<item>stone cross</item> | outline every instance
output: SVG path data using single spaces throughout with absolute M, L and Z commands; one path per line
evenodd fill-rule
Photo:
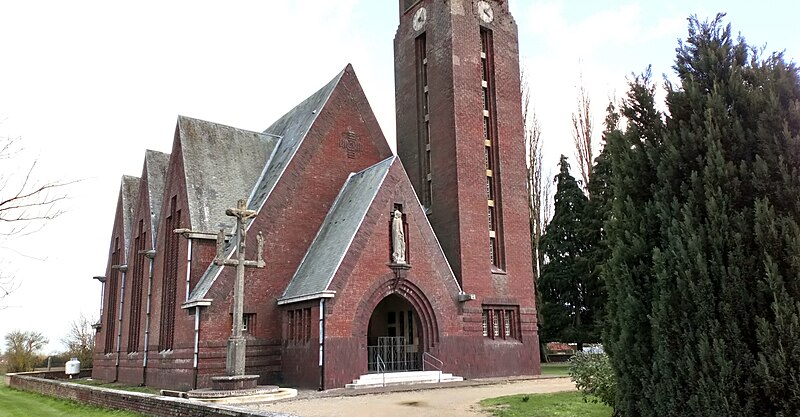
M 245 363 L 246 341 L 242 334 L 243 318 L 244 272 L 246 267 L 264 268 L 265 264 L 263 257 L 263 236 L 260 231 L 257 237 L 258 245 L 257 260 L 246 260 L 246 220 L 257 216 L 256 211 L 247 209 L 245 200 L 239 200 L 236 208 L 226 209 L 226 215 L 237 218 L 236 235 L 238 242 L 236 259 L 226 259 L 224 252 L 224 230 L 220 230 L 217 239 L 217 253 L 214 263 L 221 266 L 236 266 L 233 305 L 233 327 L 231 336 L 228 340 L 227 347 L 226 372 L 228 376 L 240 376 L 245 374 Z

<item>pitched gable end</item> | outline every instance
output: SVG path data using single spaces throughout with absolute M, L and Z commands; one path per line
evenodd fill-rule
M 396 157 L 391 157 L 362 171 L 351 175 L 341 190 L 324 221 L 322 226 L 278 303 L 284 304 L 304 299 L 332 296 L 326 293 L 329 285 L 363 220 Z

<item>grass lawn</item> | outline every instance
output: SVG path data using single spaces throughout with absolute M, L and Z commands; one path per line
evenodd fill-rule
M 480 404 L 493 415 L 499 417 L 612 417 L 612 412 L 611 408 L 603 404 L 587 402 L 583 400 L 582 394 L 575 392 L 566 392 L 551 394 L 525 394 L 493 398 L 482 400 Z M 524 401 L 523 397 L 529 397 L 528 401 Z
M 58 399 L 34 393 L 14 390 L 0 384 L 0 417 L 25 417 L 29 416 L 46 417 L 143 417 L 143 415 L 124 411 L 110 410 Z
M 544 376 L 569 376 L 569 362 L 558 362 L 554 363 L 541 363 L 541 374 Z

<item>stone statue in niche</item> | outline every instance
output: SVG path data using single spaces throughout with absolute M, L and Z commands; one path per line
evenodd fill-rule
M 393 213 L 392 226 L 392 246 L 393 250 L 392 257 L 393 263 L 398 264 L 405 264 L 406 262 L 405 255 L 406 249 L 404 233 L 404 226 L 401 212 L 399 210 L 395 209 Z

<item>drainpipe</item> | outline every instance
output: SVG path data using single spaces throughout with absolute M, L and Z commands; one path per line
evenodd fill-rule
M 146 385 L 147 373 L 146 369 L 148 361 L 149 343 L 150 317 L 151 309 L 152 287 L 154 263 L 154 259 L 156 252 L 154 249 L 144 251 L 139 252 L 149 259 L 148 288 L 147 291 L 146 317 L 145 324 L 144 349 L 143 360 L 143 385 Z
M 325 302 L 325 298 L 320 298 L 319 303 L 319 360 L 320 376 L 319 391 L 325 390 L 324 381 L 324 356 L 325 320 L 324 316 Z
M 127 265 L 112 265 L 112 269 L 118 269 L 121 273 L 121 280 L 120 295 L 118 319 L 118 329 L 116 349 L 115 368 L 115 378 L 114 382 L 118 381 L 119 371 L 119 367 L 121 347 L 121 341 L 122 325 L 124 301 L 124 297 L 125 281 L 127 269 Z
M 195 327 L 193 361 L 193 389 L 197 389 L 198 367 L 199 345 L 199 341 L 200 307 L 196 305 L 195 310 Z
M 186 285 L 185 298 L 185 302 L 189 300 L 190 286 L 191 270 L 192 254 L 193 240 L 186 235 L 188 242 L 187 264 L 186 271 Z

